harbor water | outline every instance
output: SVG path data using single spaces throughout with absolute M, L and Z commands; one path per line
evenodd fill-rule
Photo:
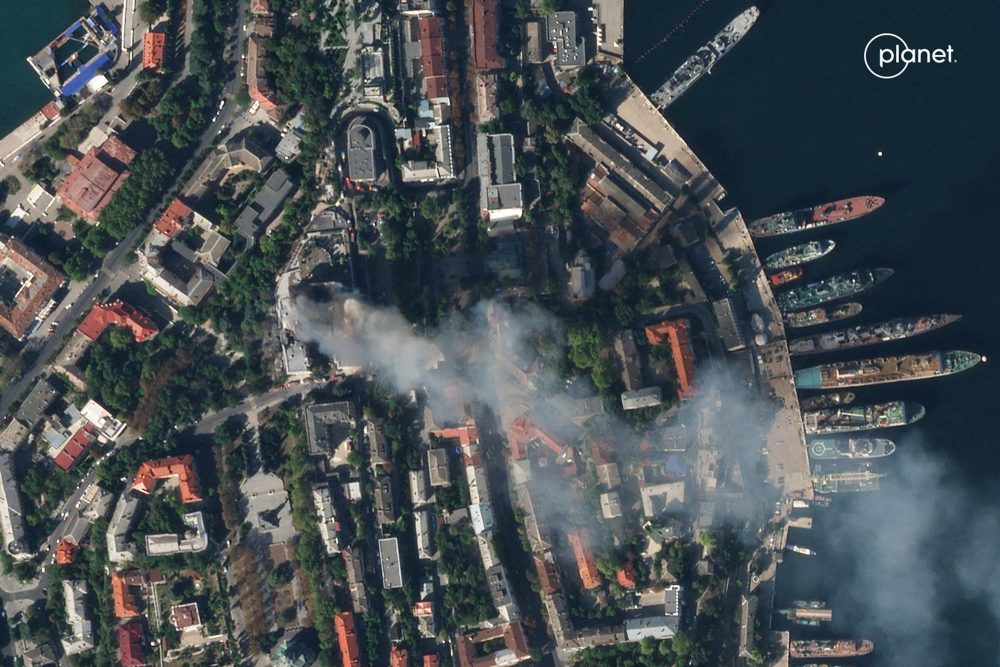
M 962 313 L 962 322 L 909 341 L 795 361 L 798 366 L 877 353 L 901 353 L 956 348 L 991 356 L 1000 351 L 1000 309 L 995 291 L 1000 283 L 1000 217 L 993 205 L 1000 154 L 1000 84 L 993 74 L 1000 63 L 1000 45 L 994 30 L 1000 23 L 1000 4 L 986 0 L 962 0 L 952 3 L 904 0 L 817 2 L 758 2 L 762 15 L 745 39 L 664 113 L 727 189 L 730 202 L 748 218 L 859 194 L 884 195 L 887 205 L 867 218 L 807 233 L 769 239 L 758 247 L 765 254 L 812 239 L 834 238 L 837 250 L 806 268 L 810 279 L 862 267 L 893 267 L 895 276 L 859 299 L 866 309 L 853 323 L 937 312 Z M 777 607 L 795 598 L 827 599 L 836 610 L 831 628 L 793 629 L 793 636 L 868 636 L 877 642 L 876 656 L 852 663 L 900 666 L 998 665 L 1000 602 L 996 571 L 1000 534 L 997 407 L 1000 403 L 1000 363 L 990 362 L 949 378 L 857 390 L 859 403 L 893 399 L 915 400 L 927 406 L 927 416 L 919 425 L 880 434 L 898 441 L 897 452 L 876 465 L 889 475 L 878 492 L 837 497 L 829 510 L 818 510 L 813 531 L 793 531 L 791 541 L 818 549 L 819 557 L 787 556 L 779 572 Z M 679 64 L 750 3 L 725 0 L 628 0 L 626 7 L 626 71 L 646 92 L 654 90 Z M 891 81 L 875 78 L 864 66 L 865 43 L 884 31 L 896 33 L 913 48 L 954 48 L 955 63 L 913 65 Z M 674 27 L 686 21 L 663 45 L 642 57 Z
M 6 135 L 53 98 L 26 60 L 67 27 L 73 20 L 86 13 L 90 3 L 86 0 L 3 0 L 1 5 L 0 36 L 4 57 L 0 62 L 0 89 L 3 93 L 3 100 L 0 106 L 0 136 Z

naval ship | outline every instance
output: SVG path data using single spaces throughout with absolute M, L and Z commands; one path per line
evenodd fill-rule
M 812 478 L 814 491 L 818 493 L 832 493 L 859 492 L 877 490 L 879 485 L 879 480 L 887 476 L 883 473 L 873 472 L 866 464 L 851 470 L 840 470 L 826 471 L 821 469 L 819 465 L 814 466 Z
M 868 639 L 854 640 L 838 639 L 840 640 L 792 640 L 789 647 L 789 655 L 793 658 L 839 658 L 858 657 L 870 654 L 874 649 L 874 643 Z
M 855 400 L 856 396 L 853 392 L 832 392 L 806 398 L 800 399 L 800 408 L 803 410 L 810 410 L 850 405 Z
M 649 97 L 656 107 L 662 110 L 669 106 L 685 92 L 704 74 L 710 72 L 714 65 L 744 37 L 759 17 L 758 7 L 752 6 L 737 16 L 710 41 L 691 56 Z
M 851 438 L 847 439 L 825 438 L 811 440 L 808 445 L 808 455 L 814 459 L 867 459 L 884 457 L 893 454 L 896 448 L 895 444 L 890 440 L 882 438 Z
M 803 369 L 795 372 L 795 383 L 797 387 L 805 389 L 839 388 L 881 384 L 941 377 L 965 371 L 975 366 L 984 359 L 980 355 L 965 351 L 928 352 L 930 353 L 879 357 L 854 361 L 836 362 Z
M 856 302 L 849 302 L 832 307 L 819 307 L 785 314 L 786 325 L 791 328 L 803 328 L 837 321 L 856 316 L 862 312 L 862 305 Z
M 925 408 L 917 403 L 898 401 L 885 403 L 860 405 L 803 412 L 802 418 L 806 435 L 818 435 L 868 430 L 903 426 L 912 424 L 925 416 Z
M 777 297 L 779 305 L 783 311 L 792 311 L 809 308 L 833 301 L 857 295 L 870 289 L 883 282 L 893 275 L 893 270 L 885 268 L 859 270 L 837 275 L 784 292 Z
M 860 325 L 844 329 L 797 339 L 790 342 L 789 347 L 791 354 L 796 355 L 837 351 L 881 343 L 901 340 L 933 331 L 959 320 L 962 316 L 950 314 L 934 315 L 893 319 L 875 324 Z
M 833 251 L 836 245 L 833 240 L 820 240 L 790 247 L 784 250 L 769 255 L 764 262 L 764 267 L 769 270 L 779 270 L 813 261 L 821 258 Z
M 753 221 L 747 226 L 751 236 L 760 238 L 798 232 L 856 219 L 880 208 L 885 202 L 884 198 L 875 196 L 862 196 L 835 201 L 813 207 L 794 210 L 768 216 Z

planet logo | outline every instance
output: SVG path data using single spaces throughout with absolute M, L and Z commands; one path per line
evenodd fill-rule
M 950 45 L 944 48 L 910 48 L 902 38 L 894 33 L 881 33 L 869 39 L 864 51 L 865 66 L 872 75 L 881 79 L 893 79 L 899 77 L 912 64 L 940 64 L 957 62 L 954 56 L 954 48 Z

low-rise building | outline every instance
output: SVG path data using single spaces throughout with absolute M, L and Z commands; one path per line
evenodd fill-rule
M 161 32 L 146 32 L 143 37 L 142 66 L 144 70 L 151 70 L 158 73 L 162 71 L 165 61 L 166 39 L 166 34 Z
M 92 341 L 96 341 L 108 326 L 118 326 L 129 330 L 135 342 L 140 343 L 147 341 L 156 335 L 160 329 L 150 318 L 133 306 L 120 300 L 116 300 L 102 304 L 95 304 L 78 327 L 78 331 Z
M 146 552 L 150 556 L 167 556 L 185 553 L 197 553 L 205 550 L 208 545 L 208 536 L 205 529 L 203 513 L 199 511 L 182 515 L 182 520 L 187 528 L 183 533 L 175 534 L 163 534 L 147 535 L 145 539 Z
M 109 562 L 117 564 L 131 561 L 135 557 L 137 550 L 134 543 L 130 542 L 128 537 L 134 523 L 137 518 L 141 503 L 141 497 L 126 490 L 118 499 L 110 521 L 106 535 L 106 540 Z
M 531 657 L 521 624 L 516 621 L 499 625 L 486 629 L 473 631 L 456 637 L 456 652 L 460 667 L 488 667 L 517 664 L 527 661 Z
M 198 604 L 195 602 L 190 603 L 173 605 L 170 610 L 169 618 L 169 622 L 180 632 L 199 629 L 202 624 Z
M 94 648 L 95 644 L 93 625 L 87 613 L 86 600 L 89 595 L 89 587 L 86 581 L 78 580 L 63 580 L 63 592 L 65 603 L 65 612 L 69 633 L 61 639 L 61 644 L 66 655 L 74 655 Z
M 295 183 L 284 169 L 277 169 L 268 177 L 263 186 L 254 198 L 237 216 L 234 221 L 234 225 L 239 233 L 246 239 L 249 244 L 253 244 L 262 229 L 276 217 L 282 204 L 295 190 Z
M 337 614 L 334 618 L 334 623 L 343 667 L 361 667 L 360 650 L 354 622 L 354 615 L 350 612 L 345 611 Z
M 398 518 L 398 509 L 395 497 L 395 491 L 391 476 L 386 476 L 376 478 L 374 488 L 374 501 L 377 523 L 381 526 L 395 522 Z
M 317 514 L 317 521 L 319 533 L 325 550 L 328 555 L 333 555 L 340 552 L 339 533 L 339 525 L 329 485 L 325 483 L 314 485 L 312 491 L 313 499 Z
M 480 183 L 481 214 L 491 223 L 490 230 L 495 234 L 504 231 L 513 231 L 513 222 L 523 216 L 523 202 L 522 185 L 516 181 L 514 141 L 513 134 L 478 134 L 477 139 L 477 157 Z M 501 223 L 511 223 L 501 227 Z
M 663 513 L 675 513 L 684 510 L 685 492 L 685 483 L 680 481 L 643 486 L 640 490 L 644 516 L 653 517 Z
M 634 410 L 657 406 L 662 404 L 662 389 L 658 386 L 653 386 L 631 391 L 622 392 L 621 397 L 622 405 L 624 410 Z
M 139 620 L 134 619 L 118 627 L 117 632 L 119 651 L 119 664 L 123 667 L 143 667 L 147 664 L 144 650 L 145 640 L 142 624 Z
M 603 516 L 607 519 L 611 519 L 620 518 L 623 514 L 621 504 L 620 494 L 616 491 L 602 493 L 600 496 L 600 503 Z
M 148 495 L 152 493 L 158 482 L 165 480 L 171 480 L 176 482 L 182 503 L 186 504 L 200 502 L 202 498 L 199 488 L 196 469 L 191 455 L 183 455 L 164 458 L 146 462 L 141 464 L 131 486 L 133 490 Z
M 347 131 L 347 142 L 346 151 L 347 155 L 348 177 L 353 183 L 371 183 L 376 181 L 382 171 L 382 167 L 379 162 L 380 157 L 377 148 L 377 135 L 371 126 L 365 123 L 363 118 L 359 117 L 351 121 Z
M 584 38 L 578 35 L 576 15 L 574 11 L 558 11 L 546 17 L 547 38 L 555 53 L 555 66 L 559 69 L 563 69 L 583 67 L 586 63 L 586 51 Z
M 478 71 L 490 71 L 503 69 L 504 61 L 498 51 L 498 27 L 499 17 L 497 0 L 473 0 L 470 21 L 470 31 L 473 47 L 472 51 L 474 68 Z
M 65 281 L 65 276 L 19 241 L 0 235 L 0 326 L 14 338 L 20 340 L 29 332 L 35 320 L 57 288 Z
M 679 628 L 680 614 L 681 588 L 677 585 L 672 585 L 664 588 L 652 591 L 644 591 L 640 597 L 642 608 L 642 616 L 626 620 L 625 625 L 625 631 L 626 639 L 631 642 L 640 641 L 644 639 L 662 640 L 672 638 Z
M 426 461 L 429 480 L 431 487 L 437 488 L 450 485 L 451 481 L 450 468 L 447 449 L 443 448 L 430 449 L 426 453 Z
M 590 590 L 601 586 L 601 578 L 596 566 L 589 540 L 589 531 L 583 528 L 567 530 L 567 539 L 573 550 L 582 584 L 585 589 Z
M 690 325 L 686 319 L 679 320 L 666 320 L 658 324 L 645 327 L 646 338 L 651 345 L 656 346 L 668 344 L 672 355 L 677 381 L 677 397 L 682 400 L 689 398 L 694 395 L 694 366 L 695 358 L 689 335 Z
M 349 546 L 342 551 L 345 565 L 347 582 L 354 612 L 362 614 L 368 612 L 368 597 L 364 578 L 363 553 L 358 546 Z
M 19 490 L 14 475 L 14 461 L 12 455 L 7 453 L 0 453 L 0 533 L 3 537 L 3 548 L 10 557 L 16 560 L 30 559 L 32 555 L 25 540 L 25 533 L 23 515 Z
M 432 536 L 434 531 L 433 518 L 433 514 L 428 510 L 416 510 L 413 512 L 414 524 L 414 528 L 416 536 L 417 554 L 420 559 L 427 560 L 433 559 L 434 553 L 432 542 Z
M 92 147 L 83 158 L 75 162 L 73 170 L 58 189 L 56 194 L 64 205 L 78 216 L 91 223 L 97 223 L 102 212 L 130 175 L 128 167 L 137 155 L 136 151 L 124 143 L 116 136 L 111 136 L 99 147 Z
M 354 449 L 353 439 L 356 426 L 356 419 L 353 405 L 345 400 L 340 402 L 307 405 L 303 409 L 303 418 L 310 456 L 326 456 L 334 466 L 347 464 L 347 455 Z
M 381 538 L 378 543 L 383 585 L 386 589 L 402 588 L 403 584 L 402 568 L 400 559 L 398 537 Z

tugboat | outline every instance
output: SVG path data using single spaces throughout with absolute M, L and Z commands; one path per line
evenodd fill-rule
M 790 268 L 771 275 L 769 279 L 771 284 L 776 287 L 782 286 L 799 279 L 804 275 L 804 269 L 800 266 Z

